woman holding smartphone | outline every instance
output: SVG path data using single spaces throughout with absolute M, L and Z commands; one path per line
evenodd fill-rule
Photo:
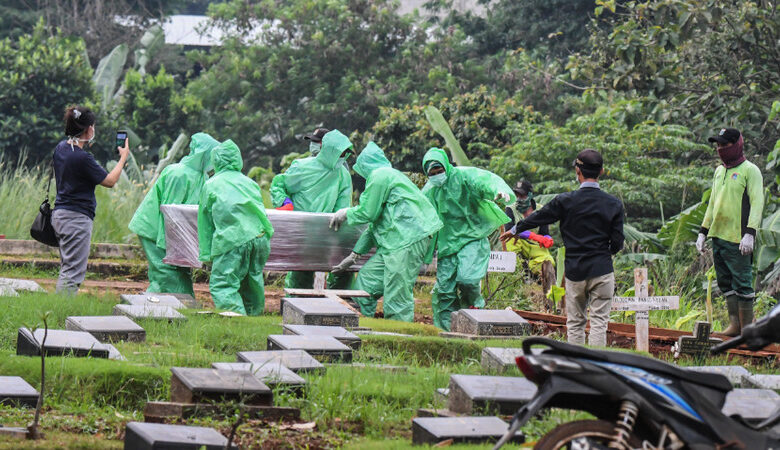
M 57 191 L 55 205 L 52 215 L 52 224 L 58 239 L 61 259 L 61 268 L 56 289 L 58 293 L 76 294 L 85 277 L 90 249 L 90 244 L 96 207 L 95 188 L 98 184 L 111 189 L 118 181 L 129 154 L 129 147 L 126 139 L 123 146 L 118 148 L 120 159 L 118 163 L 110 173 L 97 163 L 92 154 L 83 149 L 84 145 L 91 146 L 95 138 L 95 114 L 84 106 L 71 106 L 66 109 L 64 118 L 66 139 L 60 142 L 54 150 L 53 162 Z

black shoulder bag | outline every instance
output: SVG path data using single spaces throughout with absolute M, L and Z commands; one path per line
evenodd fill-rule
M 49 194 L 51 182 L 54 174 L 53 160 L 52 167 L 47 185 L 45 198 L 39 208 L 39 212 L 34 221 L 30 229 L 30 235 L 37 241 L 53 247 L 59 247 L 59 243 L 51 222 L 52 210 L 50 204 Z

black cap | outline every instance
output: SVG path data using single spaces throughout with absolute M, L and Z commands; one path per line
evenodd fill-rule
M 517 182 L 513 190 L 516 195 L 521 196 L 525 196 L 533 192 L 533 186 L 529 181 L 523 180 L 524 181 Z
M 707 138 L 710 143 L 715 142 L 722 144 L 727 144 L 736 143 L 739 139 L 741 135 L 740 131 L 736 129 L 732 128 L 724 128 L 719 131 L 718 135 Z
M 319 143 L 323 140 L 322 139 L 330 130 L 326 128 L 317 128 L 310 134 L 304 136 L 304 140 L 308 140 Z
M 578 167 L 582 170 L 584 169 L 590 171 L 600 171 L 603 167 L 603 159 L 601 155 L 598 151 L 591 149 L 585 149 L 578 154 L 573 164 Z

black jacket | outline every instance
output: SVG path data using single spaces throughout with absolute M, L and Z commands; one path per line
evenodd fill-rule
M 581 281 L 613 272 L 611 256 L 622 249 L 624 241 L 623 229 L 624 213 L 622 202 L 617 198 L 602 191 L 595 187 L 582 187 L 578 190 L 558 195 L 547 204 L 516 225 L 515 233 L 560 221 L 560 229 L 566 250 L 565 259 L 565 268 L 566 278 L 572 281 Z

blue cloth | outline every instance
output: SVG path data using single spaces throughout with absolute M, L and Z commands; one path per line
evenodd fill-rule
M 96 206 L 96 202 L 94 190 L 108 175 L 107 171 L 99 165 L 92 155 L 76 145 L 72 146 L 63 139 L 54 150 L 53 163 L 56 181 L 57 192 L 54 210 L 63 209 L 81 213 L 94 220 Z

